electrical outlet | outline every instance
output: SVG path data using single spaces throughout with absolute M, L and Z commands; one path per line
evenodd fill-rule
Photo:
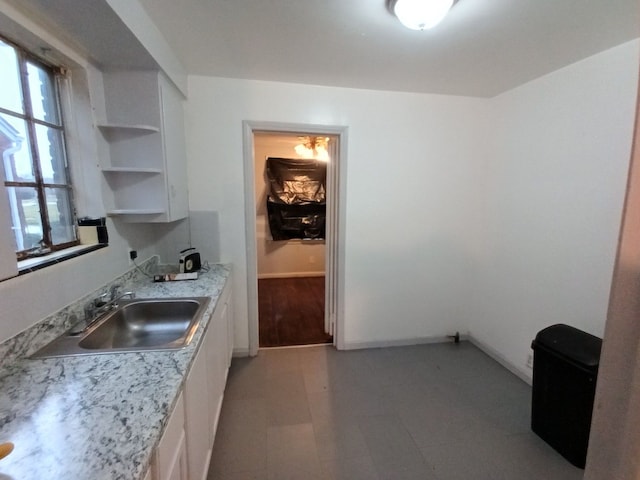
M 310 256 L 309 259 L 309 263 L 311 264 L 315 264 L 316 262 L 316 257 L 314 256 Z
M 531 369 L 533 368 L 533 354 L 528 354 L 526 364 L 527 367 Z
M 137 257 L 137 251 L 130 248 L 128 250 L 128 257 L 129 265 L 133 265 L 134 261 Z

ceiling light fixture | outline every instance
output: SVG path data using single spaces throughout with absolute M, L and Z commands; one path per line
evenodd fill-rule
M 401 23 L 409 29 L 418 30 L 423 30 L 432 28 L 442 21 L 455 1 L 453 0 L 391 0 L 390 7 Z
M 304 158 L 313 158 L 318 160 L 327 161 L 329 160 L 328 147 L 329 137 L 315 137 L 303 136 L 305 137 L 297 137 L 301 143 L 296 145 L 294 148 L 298 155 Z

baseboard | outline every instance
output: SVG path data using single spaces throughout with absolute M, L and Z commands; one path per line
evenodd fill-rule
M 272 350 L 295 349 L 304 349 L 308 348 L 327 347 L 333 347 L 333 343 L 319 343 L 315 344 L 311 344 L 291 345 L 279 346 L 263 347 L 259 347 L 259 350 Z
M 425 337 L 363 342 L 345 342 L 343 350 L 352 350 L 372 348 L 380 348 L 402 346 L 451 342 L 451 338 L 447 336 L 431 336 Z M 485 343 L 479 340 L 472 335 L 460 334 L 460 340 L 467 340 L 475 346 L 525 382 L 530 385 L 532 384 L 532 374 L 518 367 L 508 360 L 496 350 Z M 249 357 L 249 348 L 235 348 L 233 352 L 233 357 Z
M 249 350 L 249 348 L 234 348 L 233 350 L 232 357 L 237 358 L 247 357 L 250 355 Z
M 431 336 L 427 337 L 423 337 L 377 341 L 357 342 L 344 342 L 344 350 L 350 350 L 372 348 L 379 348 L 416 345 L 438 343 L 452 342 L 453 340 L 447 336 Z M 464 335 L 460 335 L 460 340 L 466 340 L 468 336 Z
M 447 336 L 431 336 L 426 337 L 364 342 L 345 342 L 344 346 L 344 350 L 351 350 L 373 348 L 379 348 L 416 345 L 425 344 L 452 342 L 451 338 Z M 471 335 L 461 334 L 459 340 L 467 340 L 475 346 L 525 382 L 530 385 L 532 384 L 532 374 L 518 367 L 508 360 L 496 350 Z
M 530 373 L 518 367 L 508 360 L 496 350 L 485 343 L 470 335 L 469 334 L 468 340 L 474 345 L 514 374 L 528 384 L 532 386 L 532 372 Z
M 300 272 L 278 273 L 268 273 L 258 274 L 258 279 L 267 279 L 290 278 L 315 277 L 320 277 L 325 276 L 325 271 L 319 272 L 315 271 L 313 272 Z

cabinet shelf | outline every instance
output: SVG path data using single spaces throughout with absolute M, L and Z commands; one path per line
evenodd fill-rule
M 106 167 L 102 168 L 103 173 L 116 174 L 162 174 L 164 170 L 157 168 L 129 167 Z
M 167 212 L 162 209 L 117 209 L 113 210 L 107 211 L 107 215 L 111 216 L 126 215 L 151 215 L 164 214 Z
M 150 125 L 138 124 L 114 124 L 105 123 L 97 125 L 100 130 L 106 133 L 111 132 L 137 132 L 141 134 L 150 133 L 156 133 L 160 132 L 160 128 L 155 126 Z

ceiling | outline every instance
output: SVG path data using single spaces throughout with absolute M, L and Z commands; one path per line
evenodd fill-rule
M 165 38 L 189 74 L 381 90 L 491 97 L 565 66 L 640 36 L 640 3 L 636 0 L 458 0 L 440 25 L 429 31 L 414 31 L 404 28 L 388 9 L 386 0 L 138 0 Z M 102 68 L 158 68 L 156 61 L 111 8 L 108 0 L 8 0 L 44 22 L 56 24 L 67 37 L 85 50 L 92 61 Z
M 188 0 L 139 0 L 190 74 L 372 89 L 491 97 L 564 66 L 640 36 L 640 8 L 637 0 L 458 0 L 442 23 L 429 31 L 412 31 L 403 27 L 387 9 L 386 0 Z
M 85 55 L 100 67 L 110 69 L 126 68 L 139 69 L 158 69 L 158 64 L 137 38 L 126 26 L 110 6 L 103 0 L 8 0 L 10 4 L 23 11 L 35 22 L 47 26 L 57 27 L 57 36 L 74 46 L 76 50 Z M 31 45 L 24 42 L 25 34 L 24 29 L 12 22 L 0 12 L 0 27 L 4 35 L 14 39 L 26 47 L 36 50 L 38 44 L 43 45 L 39 40 L 33 40 Z

